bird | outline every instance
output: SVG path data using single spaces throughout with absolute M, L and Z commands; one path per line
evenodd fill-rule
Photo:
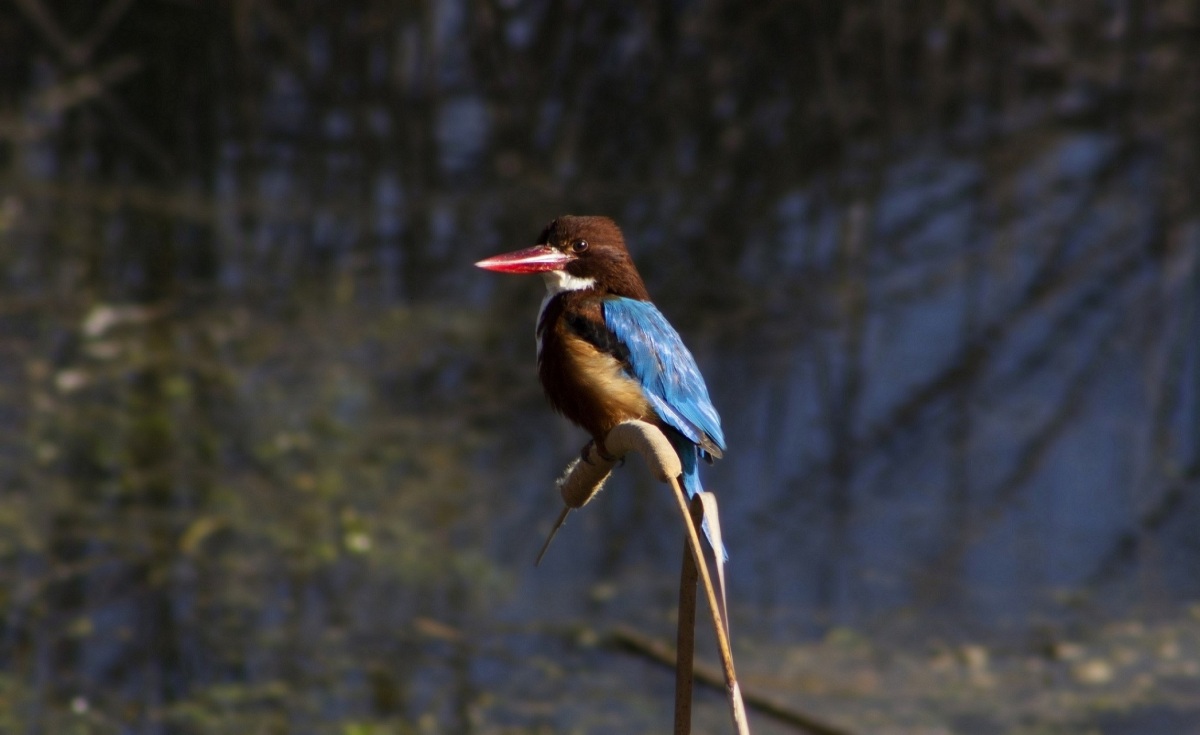
M 475 266 L 500 273 L 541 275 L 547 288 L 536 319 L 537 375 L 551 407 L 591 435 L 591 442 L 605 457 L 604 437 L 619 423 L 633 419 L 649 422 L 664 432 L 679 456 L 682 468 L 681 483 L 690 499 L 702 491 L 698 463 L 723 457 L 726 445 L 721 423 L 700 370 L 676 329 L 653 303 L 630 254 L 619 226 L 610 217 L 565 215 L 546 224 L 533 246 L 479 260 Z M 719 558 L 728 557 L 722 543 Z

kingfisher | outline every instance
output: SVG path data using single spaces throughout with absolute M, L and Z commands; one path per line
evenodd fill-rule
M 721 458 L 726 448 L 720 420 L 697 364 L 676 330 L 653 304 L 616 223 L 606 216 L 558 216 L 545 227 L 532 247 L 490 257 L 475 263 L 478 267 L 503 273 L 541 273 L 547 288 L 536 321 L 537 367 L 539 380 L 552 408 L 589 433 L 597 449 L 605 456 L 604 437 L 622 421 L 637 419 L 656 425 L 667 436 L 681 459 L 683 487 L 690 498 L 702 491 L 698 471 L 699 460 Z

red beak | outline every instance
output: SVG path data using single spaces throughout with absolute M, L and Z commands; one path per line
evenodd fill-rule
M 476 267 L 503 273 L 532 273 L 557 270 L 561 269 L 574 258 L 548 245 L 543 244 L 512 252 L 493 256 L 475 263 Z

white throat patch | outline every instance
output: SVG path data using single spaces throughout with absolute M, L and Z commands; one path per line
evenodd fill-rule
M 595 285 L 595 279 L 577 277 L 560 270 L 542 272 L 547 291 L 540 305 L 535 326 L 535 337 L 537 344 L 537 354 L 540 359 L 542 348 L 542 335 L 537 331 L 541 324 L 544 313 L 550 301 L 556 296 L 564 292 L 585 290 L 591 288 Z
M 560 270 L 542 272 L 542 274 L 547 290 L 547 300 L 560 293 L 587 289 L 595 286 L 595 279 L 577 277 Z

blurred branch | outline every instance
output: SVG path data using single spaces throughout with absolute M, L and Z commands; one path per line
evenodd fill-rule
M 113 0 L 105 7 L 91 27 L 87 36 L 80 40 L 71 39 L 42 0 L 14 0 L 26 17 L 41 33 L 43 37 L 59 54 L 68 70 L 78 69 L 91 62 L 95 51 L 108 37 L 113 29 L 132 5 L 133 0 Z M 97 98 L 116 121 L 115 129 L 127 138 L 163 172 L 172 172 L 175 167 L 172 153 L 148 132 L 136 114 L 131 114 L 119 100 L 107 94 L 108 89 L 117 79 L 104 84 L 84 84 L 75 96 L 68 95 L 66 102 L 76 105 L 85 99 Z M 109 69 L 116 64 L 124 77 L 141 67 L 121 70 L 119 64 L 140 64 L 136 60 L 123 58 L 104 68 Z M 98 72 L 90 75 L 86 74 L 79 79 L 88 80 L 101 77 Z M 0 139 L 4 138 L 4 125 L 0 123 Z M 38 130 L 25 132 L 36 136 Z
M 71 39 L 59 24 L 48 7 L 40 0 L 14 0 L 14 4 L 23 12 L 28 20 L 41 32 L 43 37 L 60 53 L 64 61 L 71 67 L 79 67 L 89 62 L 95 50 L 107 37 L 110 32 L 132 4 L 134 0 L 113 0 L 106 6 L 86 37 L 80 40 Z
M 13 113 L 0 114 L 0 139 L 16 142 L 26 142 L 40 139 L 46 135 L 49 127 L 45 122 L 45 118 L 58 116 L 102 95 L 110 88 L 139 72 L 143 67 L 141 60 L 131 56 L 122 56 L 94 70 L 84 71 L 49 88 L 34 96 L 27 114 Z
M 743 689 L 743 696 L 748 705 L 780 721 L 818 735 L 850 735 L 850 731 L 825 722 L 790 705 L 783 704 L 751 690 Z M 610 644 L 671 668 L 676 665 L 676 653 L 668 645 L 625 627 L 618 627 L 609 634 Z M 724 675 L 720 669 L 703 663 L 696 663 L 693 670 L 695 680 L 719 690 L 725 690 Z

